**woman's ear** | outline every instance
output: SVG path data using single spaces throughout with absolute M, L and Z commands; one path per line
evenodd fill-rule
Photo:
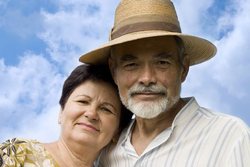
M 119 133 L 116 133 L 112 139 L 112 141 L 113 143 L 117 143 L 119 138 Z
M 113 144 L 114 143 L 117 143 L 119 139 L 119 137 L 122 131 L 123 130 L 119 127 L 116 131 L 112 139 Z
M 62 114 L 63 111 L 61 107 L 58 119 L 58 124 L 61 124 L 62 118 L 62 116 L 63 112 Z

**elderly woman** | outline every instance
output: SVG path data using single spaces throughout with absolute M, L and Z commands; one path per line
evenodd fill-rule
M 130 121 L 132 114 L 124 108 L 119 99 L 117 88 L 110 74 L 108 67 L 106 66 L 80 65 L 69 76 L 64 83 L 62 94 L 60 101 L 61 108 L 58 121 L 61 126 L 61 133 L 58 141 L 51 143 L 42 143 L 32 140 L 13 138 L 0 145 L 0 167 L 11 166 L 23 167 L 24 166 L 55 167 L 59 166 L 64 167 L 93 166 L 94 161 L 97 159 L 103 147 L 105 147 L 111 140 L 116 141 L 121 131 Z

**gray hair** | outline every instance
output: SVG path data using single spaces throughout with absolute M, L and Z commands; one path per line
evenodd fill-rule
M 183 66 L 182 62 L 185 54 L 185 48 L 183 40 L 178 36 L 173 36 L 173 37 L 175 40 L 177 44 L 178 57 L 179 63 L 180 61 L 181 66 Z

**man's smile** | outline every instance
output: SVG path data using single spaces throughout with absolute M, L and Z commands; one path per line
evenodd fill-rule
M 158 96 L 162 96 L 161 97 L 166 94 L 159 92 L 139 92 L 137 93 L 132 94 L 132 96 L 130 97 L 138 98 L 142 100 L 153 100 L 160 97 Z

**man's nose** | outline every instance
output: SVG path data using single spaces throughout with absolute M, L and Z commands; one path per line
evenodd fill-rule
M 146 66 L 142 69 L 141 69 L 142 71 L 139 77 L 139 82 L 147 86 L 152 85 L 150 84 L 155 84 L 156 82 L 156 77 L 155 72 L 153 68 L 154 67 Z
M 84 113 L 84 116 L 89 119 L 92 120 L 98 120 L 99 118 L 97 110 L 98 109 L 92 106 L 89 106 Z

